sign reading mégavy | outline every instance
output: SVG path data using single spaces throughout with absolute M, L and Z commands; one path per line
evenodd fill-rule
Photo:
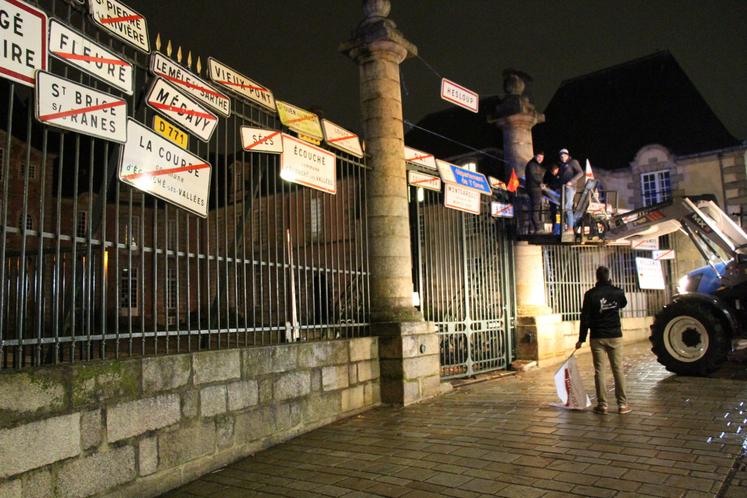
M 36 70 L 45 70 L 47 66 L 47 18 L 43 11 L 37 9 L 24 2 L 17 0 L 0 0 L 0 75 L 8 79 L 33 87 L 35 82 L 34 75 Z
M 146 99 L 147 105 L 179 124 L 203 141 L 208 142 L 218 124 L 218 118 L 210 112 L 190 98 L 178 88 L 159 77 L 154 82 Z
M 332 194 L 336 194 L 336 158 L 335 154 L 305 142 L 289 135 L 282 134 L 283 148 L 280 161 L 281 165 L 280 175 L 284 180 L 306 186 Z
M 169 59 L 161 53 L 154 52 L 151 57 L 151 71 L 157 76 L 159 76 L 180 87 L 198 101 L 204 104 L 225 117 L 229 117 L 231 113 L 230 98 L 223 94 L 217 91 L 196 75 Z
M 89 0 L 89 9 L 92 17 L 95 22 L 108 31 L 125 42 L 146 53 L 150 52 L 149 40 L 146 21 L 143 16 L 124 4 L 116 0 Z

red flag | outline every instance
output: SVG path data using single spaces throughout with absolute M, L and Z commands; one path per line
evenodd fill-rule
M 511 176 L 507 184 L 507 190 L 511 192 L 516 192 L 520 184 L 518 177 L 515 170 L 513 168 L 512 170 Z

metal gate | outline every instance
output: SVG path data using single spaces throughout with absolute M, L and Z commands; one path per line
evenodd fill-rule
M 414 283 L 420 308 L 426 320 L 436 323 L 440 339 L 441 375 L 443 379 L 465 377 L 488 371 L 506 368 L 512 358 L 512 336 L 514 308 L 512 259 L 513 249 L 506 222 L 490 216 L 490 198 L 481 195 L 481 215 L 474 215 L 443 207 L 443 193 L 410 186 L 410 213 L 412 233 Z

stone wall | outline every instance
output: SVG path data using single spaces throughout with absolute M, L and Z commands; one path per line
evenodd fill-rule
M 209 351 L 149 358 L 87 363 L 0 374 L 0 497 L 76 497 L 97 494 L 144 497 L 157 495 L 237 459 L 320 426 L 380 404 L 378 338 L 358 339 L 218 351 Z

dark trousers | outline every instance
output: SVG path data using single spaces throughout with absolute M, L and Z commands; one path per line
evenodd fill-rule
M 530 188 L 528 191 L 530 202 L 530 231 L 537 232 L 541 231 L 544 229 L 541 217 L 542 198 L 543 198 L 542 192 L 540 188 Z

